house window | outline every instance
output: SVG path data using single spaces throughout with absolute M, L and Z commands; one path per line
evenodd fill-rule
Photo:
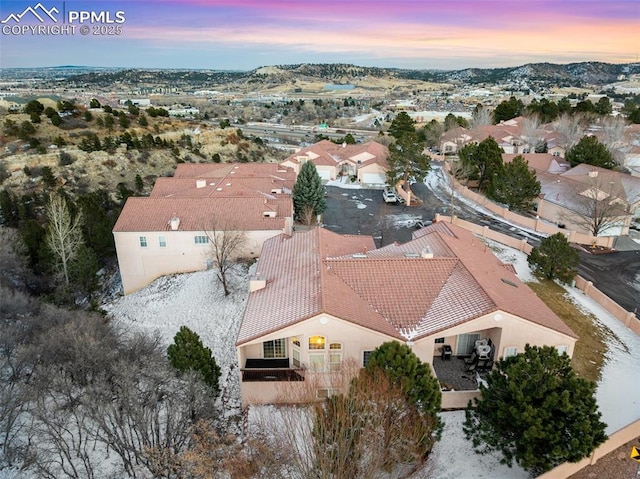
M 441 338 L 436 338 L 434 342 L 436 343 L 434 344 L 444 344 L 445 340 L 445 338 L 443 337 Z
M 209 239 L 208 236 L 204 235 L 197 235 L 199 236 L 195 236 L 195 244 L 207 244 L 209 243 Z
M 267 341 L 263 342 L 263 358 L 286 358 L 286 346 L 285 339 L 275 339 L 277 340 Z
M 568 346 L 564 345 L 559 345 L 561 346 L 556 346 L 556 349 L 559 355 L 567 354 L 568 348 Z
M 325 337 L 321 336 L 310 336 L 308 342 L 308 346 L 309 350 L 324 350 L 325 348 Z
M 166 237 L 163 236 L 159 236 L 158 241 L 159 239 L 159 245 L 161 248 L 165 248 L 167 245 L 166 241 Z
M 516 356 L 517 354 L 517 348 L 515 347 L 506 347 L 504 350 L 503 359 L 505 359 L 512 356 Z
M 342 347 L 341 343 L 330 343 L 329 348 L 329 367 L 330 371 L 339 371 L 341 367 L 342 355 Z
M 326 369 L 326 364 L 325 353 L 309 353 L 309 370 L 316 372 L 324 372 Z
M 366 367 L 370 359 L 371 355 L 374 352 L 369 350 L 370 351 L 363 351 L 362 358 L 362 366 L 365 367 Z
M 300 346 L 301 344 L 299 338 L 293 336 L 292 341 L 292 363 L 294 367 L 299 368 L 301 367 L 301 359 Z
M 140 247 L 145 248 L 148 246 L 147 240 L 146 236 L 141 236 L 140 235 L 139 240 Z

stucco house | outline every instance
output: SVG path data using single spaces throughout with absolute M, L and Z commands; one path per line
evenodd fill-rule
M 440 358 L 445 347 L 454 356 L 470 356 L 479 341 L 487 346 L 492 361 L 523 352 L 525 344 L 554 346 L 572 356 L 577 337 L 533 292 L 517 278 L 512 267 L 502 264 L 485 245 L 471 233 L 448 223 L 436 223 L 415 232 L 410 242 L 375 249 L 372 237 L 339 235 L 322 228 L 271 238 L 265 242 L 254 276 L 250 282 L 250 293 L 236 343 L 243 405 L 289 401 L 301 391 L 313 389 L 317 398 L 325 397 L 344 383 L 338 373 L 347 365 L 365 366 L 371 351 L 386 341 L 398 341 L 408 344 L 422 361 L 432 365 Z M 444 392 L 443 407 L 464 407 L 470 396 L 456 400 Z
M 162 275 L 198 271 L 210 266 L 210 243 L 216 232 L 227 231 L 242 231 L 246 236 L 240 256 L 257 257 L 265 240 L 283 233 L 291 234 L 293 221 L 293 206 L 290 193 L 296 178 L 295 171 L 276 164 L 184 164 L 178 165 L 174 177 L 158 178 L 149 197 L 129 197 L 113 229 L 118 260 L 124 293 L 128 294 L 145 286 Z
M 540 126 L 535 133 L 535 138 L 529 137 L 525 127 L 526 117 L 517 117 L 494 125 L 482 125 L 472 129 L 467 129 L 463 127 L 456 127 L 444 133 L 440 141 L 440 150 L 446 154 L 456 154 L 461 147 L 471 143 L 479 143 L 490 137 L 494 138 L 505 154 L 523 154 L 534 153 L 537 142 L 546 142 L 548 154 L 558 157 L 564 157 L 565 153 L 564 143 L 562 135 L 554 130 L 551 124 Z
M 585 164 L 581 164 L 564 172 L 560 173 L 536 170 L 536 176 L 541 185 L 541 193 L 538 199 L 534 201 L 537 215 L 544 220 L 563 225 L 567 228 L 586 234 L 592 234 L 593 225 L 602 224 L 597 236 L 616 236 L 629 234 L 629 226 L 634 219 L 640 218 L 640 178 L 627 174 Z
M 327 181 L 336 179 L 341 176 L 355 176 L 359 183 L 369 185 L 384 185 L 386 181 L 386 173 L 389 167 L 387 159 L 389 153 L 387 147 L 374 141 L 360 144 L 336 144 L 328 140 L 323 140 L 315 144 L 300 150 L 287 158 L 281 165 L 292 168 L 299 173 L 302 164 L 308 161 L 313 162 L 322 180 Z

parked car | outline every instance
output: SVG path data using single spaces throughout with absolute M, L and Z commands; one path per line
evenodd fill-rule
M 394 203 L 398 202 L 398 197 L 394 191 L 390 188 L 385 188 L 383 191 L 383 198 L 386 203 Z

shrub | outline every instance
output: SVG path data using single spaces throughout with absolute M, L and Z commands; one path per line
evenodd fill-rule
M 212 355 L 211 350 L 204 346 L 198 334 L 192 331 L 187 326 L 182 326 L 174 338 L 174 343 L 168 347 L 167 353 L 170 364 L 176 369 L 181 372 L 185 372 L 189 370 L 200 372 L 204 380 L 217 394 L 219 390 L 218 382 L 220 374 L 220 369 Z

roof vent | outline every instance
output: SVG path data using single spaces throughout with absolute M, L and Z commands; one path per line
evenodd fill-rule
M 421 257 L 425 259 L 430 259 L 434 257 L 433 253 L 428 246 L 421 250 Z
M 207 182 L 206 179 L 197 179 L 196 182 L 196 188 L 203 188 L 207 186 Z
M 249 282 L 249 293 L 254 292 L 265 288 L 266 286 L 266 279 L 257 274 L 257 275 L 251 278 Z
M 422 256 L 418 253 L 412 252 L 405 252 L 404 255 L 407 258 L 419 258 Z
M 175 231 L 178 230 L 180 222 L 180 220 L 178 217 L 174 216 L 170 219 L 169 223 L 171 231 Z
M 596 178 L 598 175 L 598 171 L 596 170 L 591 170 L 590 172 L 589 170 L 588 176 L 592 178 Z
M 368 258 L 368 255 L 363 253 L 356 253 L 351 256 L 354 258 Z

